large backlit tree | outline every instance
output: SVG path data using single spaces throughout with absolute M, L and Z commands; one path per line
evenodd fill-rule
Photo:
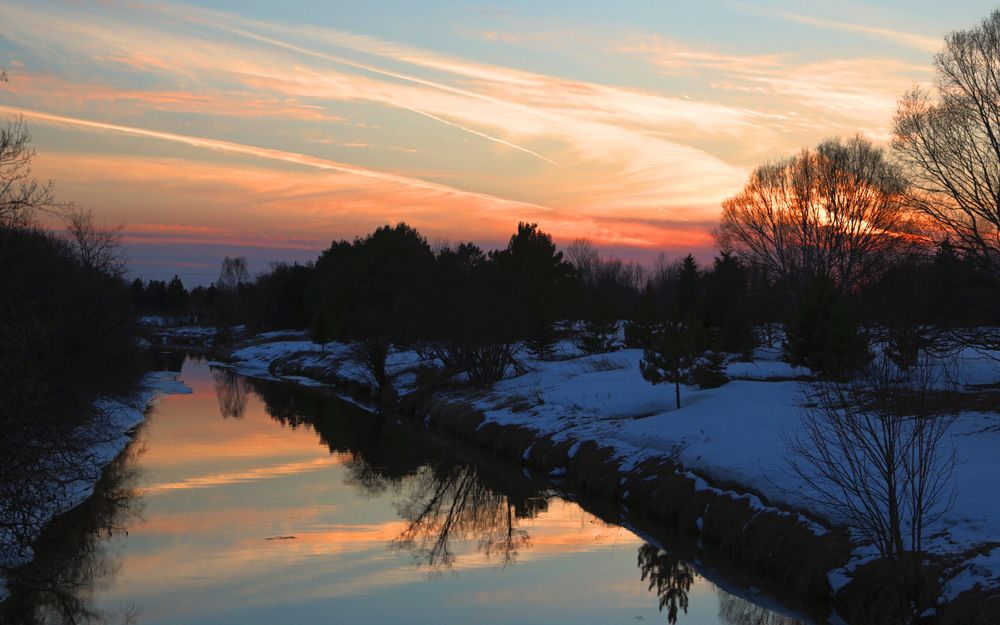
M 915 209 L 932 220 L 958 249 L 994 271 L 995 276 L 1000 270 L 1000 10 L 996 10 L 975 28 L 951 33 L 946 37 L 944 48 L 935 58 L 937 81 L 933 91 L 914 89 L 901 99 L 894 124 L 893 148 L 905 167 L 912 186 L 909 201 Z
M 887 257 L 903 239 L 896 234 L 907 227 L 902 201 L 906 185 L 900 171 L 888 161 L 883 150 L 860 135 L 847 140 L 830 139 L 813 148 L 805 148 L 797 155 L 760 166 L 752 173 L 743 190 L 723 203 L 723 218 L 716 234 L 722 249 L 735 255 L 747 264 L 761 268 L 772 277 L 796 289 L 818 275 L 830 276 L 839 287 L 847 291 L 853 290 L 877 273 Z

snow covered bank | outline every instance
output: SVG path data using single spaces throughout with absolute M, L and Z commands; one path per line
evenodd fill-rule
M 639 486 L 625 477 L 630 472 L 666 478 L 657 469 L 665 459 L 678 462 L 680 474 L 690 485 L 674 484 L 674 496 L 691 498 L 704 508 L 665 511 L 685 518 L 693 531 L 723 536 L 720 496 L 740 504 L 726 513 L 735 519 L 765 513 L 773 518 L 783 515 L 793 523 L 782 531 L 824 536 L 829 530 L 814 519 L 832 518 L 832 512 L 804 496 L 806 486 L 789 470 L 787 437 L 800 427 L 811 372 L 782 363 L 778 349 L 758 349 L 752 362 L 731 362 L 727 372 L 733 381 L 717 389 L 682 388 L 682 407 L 675 410 L 672 389 L 651 385 L 639 375 L 640 350 L 625 350 L 593 356 L 582 356 L 569 344 L 561 345 L 564 361 L 526 361 L 529 373 L 501 381 L 485 391 L 463 388 L 437 392 L 434 398 L 441 412 L 445 403 L 456 407 L 451 429 L 520 461 L 544 465 L 560 457 L 562 464 L 550 467 L 556 476 L 577 473 L 631 507 L 641 488 L 649 492 L 654 486 Z M 1000 485 L 1000 406 L 991 408 L 988 401 L 961 413 L 948 436 L 960 459 L 953 478 L 957 488 L 954 507 L 926 531 L 925 547 L 932 553 L 958 560 L 945 572 L 945 601 L 971 589 L 1000 590 L 1000 549 L 990 545 L 1000 541 L 1000 499 L 993 497 Z M 294 340 L 278 337 L 234 351 L 232 365 L 238 372 L 301 383 L 304 371 L 313 385 L 339 378 L 366 381 L 364 374 L 349 359 L 349 346 L 341 344 L 315 345 L 302 336 Z M 967 393 L 976 393 L 1000 379 L 998 355 L 966 350 L 945 363 Z M 395 352 L 390 366 L 400 393 L 411 389 L 415 377 L 411 370 L 421 361 L 413 352 Z M 849 565 L 830 572 L 828 586 L 836 590 L 848 582 L 856 566 L 872 559 L 862 546 L 856 550 Z M 589 462 L 617 476 L 609 485 L 607 476 L 596 476 L 577 455 L 586 449 Z M 417 417 L 433 422 L 437 416 L 427 402 L 409 407 Z M 975 551 L 979 554 L 968 560 L 959 559 Z
M 46 495 L 44 504 L 33 510 L 28 531 L 31 537 L 37 537 L 51 519 L 72 509 L 90 497 L 101 475 L 101 471 L 121 453 L 132 439 L 132 432 L 145 418 L 145 413 L 148 407 L 155 404 L 159 395 L 191 393 L 191 389 L 181 382 L 175 372 L 151 372 L 144 378 L 142 388 L 135 396 L 126 400 L 99 400 L 96 412 L 101 415 L 101 435 L 96 442 L 82 453 L 72 475 L 68 475 L 58 481 Z M 13 537 L 0 535 L 0 571 L 16 567 L 30 560 L 32 556 L 30 546 L 17 545 Z M 4 578 L 0 575 L 0 601 L 6 599 L 8 595 Z

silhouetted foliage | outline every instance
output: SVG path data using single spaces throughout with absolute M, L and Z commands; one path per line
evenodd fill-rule
M 542 323 L 525 341 L 525 346 L 529 353 L 535 358 L 539 360 L 551 360 L 555 355 L 558 342 L 561 334 L 556 329 L 554 323 Z
M 740 260 L 726 251 L 715 258 L 712 270 L 703 276 L 703 292 L 701 298 L 701 311 L 702 323 L 710 333 L 712 348 L 722 352 L 739 354 L 748 358 L 757 343 L 753 328 L 751 314 L 752 310 L 747 271 Z
M 696 329 L 676 320 L 667 320 L 656 325 L 651 332 L 640 363 L 640 370 L 643 377 L 654 385 L 665 382 L 674 384 L 675 390 L 675 402 L 677 410 L 681 408 L 681 398 L 680 385 L 687 381 L 700 356 L 704 350 L 704 344 L 702 338 Z
M 905 169 L 913 188 L 907 199 L 909 207 L 931 220 L 961 253 L 985 269 L 995 285 L 1000 283 L 1000 196 L 997 192 L 997 181 L 1000 177 L 1000 100 L 997 89 L 997 73 L 1000 68 L 1000 10 L 995 10 L 976 27 L 953 32 L 946 36 L 943 49 L 934 59 L 937 78 L 934 95 L 916 87 L 900 100 L 894 124 L 892 144 Z
M 868 338 L 860 328 L 858 316 L 849 297 L 841 293 L 830 278 L 820 275 L 813 278 L 802 293 L 795 311 L 786 328 L 785 352 L 792 364 L 806 366 L 814 371 L 833 378 L 844 379 L 865 364 L 870 358 Z
M 77 480 L 96 479 L 99 470 L 89 450 L 117 435 L 112 411 L 97 401 L 102 398 L 127 397 L 136 391 L 145 363 L 135 342 L 131 294 L 123 279 L 124 259 L 120 246 L 120 228 L 97 227 L 90 213 L 54 203 L 51 184 L 37 183 L 29 166 L 34 155 L 26 127 L 19 118 L 0 129 L 0 569 L 27 555 L 42 522 L 63 508 L 68 491 Z M 45 230 L 33 220 L 39 209 L 62 219 L 67 227 L 64 237 Z
M 576 272 L 557 249 L 550 236 L 539 229 L 537 224 L 519 223 L 517 231 L 511 238 L 506 249 L 492 251 L 488 257 L 495 268 L 496 286 L 508 298 L 510 318 L 508 322 L 517 328 L 516 334 L 523 339 L 541 324 L 552 322 L 567 311 L 567 302 L 575 286 Z
M 94 403 L 98 398 L 134 392 L 145 364 L 135 343 L 130 292 L 119 276 L 103 273 L 96 265 L 84 265 L 72 243 L 34 227 L 0 226 L 0 347 L 0 476 L 0 530 L 7 548 L 24 550 L 39 516 L 59 504 L 60 491 L 52 485 L 65 484 L 69 477 L 94 470 L 86 456 L 90 447 L 115 433 L 107 421 L 113 417 Z
M 383 388 L 389 380 L 386 368 L 386 359 L 393 344 L 411 342 L 418 338 L 417 326 L 418 316 L 414 314 L 422 305 L 434 263 L 434 257 L 427 242 L 416 230 L 401 222 L 396 226 L 382 226 L 368 236 L 349 243 L 345 241 L 336 242 L 322 254 L 316 265 L 315 274 L 310 290 L 315 302 L 313 331 L 323 338 L 354 341 L 357 360 L 362 364 L 377 387 Z
M 726 371 L 727 360 L 725 354 L 709 351 L 700 356 L 691 369 L 690 378 L 691 383 L 702 389 L 719 387 L 730 381 Z
M 610 352 L 615 348 L 617 341 L 617 323 L 613 318 L 604 317 L 583 320 L 581 329 L 576 333 L 575 344 L 584 354 L 596 354 Z
M 267 272 L 259 274 L 253 282 L 241 288 L 242 298 L 242 308 L 241 320 L 252 330 L 258 331 L 301 328 L 308 328 L 313 321 L 307 298 L 307 291 L 313 276 L 313 267 L 311 263 L 306 265 L 281 263 L 274 263 Z
M 723 219 L 716 234 L 721 248 L 736 255 L 747 264 L 759 266 L 774 280 L 781 280 L 794 294 L 817 275 L 827 275 L 837 287 L 849 292 L 876 277 L 906 238 L 896 235 L 912 229 L 902 201 L 907 185 L 899 169 L 886 158 L 883 150 L 859 135 L 849 140 L 829 139 L 813 149 L 805 148 L 798 155 L 760 166 L 752 174 L 743 191 L 723 203 Z

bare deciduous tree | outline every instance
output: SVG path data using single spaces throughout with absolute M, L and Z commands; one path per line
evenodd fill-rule
M 33 177 L 30 165 L 35 153 L 30 144 L 31 137 L 22 117 L 7 121 L 6 127 L 0 129 L 0 225 L 15 226 L 25 226 L 31 223 L 34 210 L 56 209 L 58 206 L 53 197 L 53 182 L 41 183 Z
M 975 28 L 951 33 L 946 37 L 944 48 L 936 57 L 937 82 L 934 95 L 923 89 L 914 89 L 901 98 L 894 125 L 892 146 L 904 165 L 912 186 L 909 203 L 944 231 L 953 245 L 995 270 L 1000 272 L 1000 10 L 996 10 Z
M 954 449 L 945 448 L 945 436 L 958 414 L 935 404 L 935 383 L 943 374 L 940 365 L 925 362 L 904 372 L 884 357 L 873 364 L 856 380 L 847 384 L 822 384 L 816 388 L 809 402 L 814 406 L 803 414 L 802 430 L 786 441 L 792 454 L 789 463 L 793 474 L 810 487 L 805 496 L 829 510 L 877 547 L 882 556 L 896 560 L 906 552 L 922 552 L 924 529 L 949 509 L 953 495 L 952 475 L 957 460 Z
M 747 264 L 762 268 L 773 277 L 798 285 L 819 274 L 829 275 L 842 289 L 851 290 L 877 274 L 885 259 L 905 239 L 898 234 L 911 229 L 903 209 L 902 200 L 906 185 L 899 171 L 887 159 L 882 150 L 860 135 L 848 140 L 835 139 L 827 140 L 814 149 L 804 149 L 798 155 L 758 167 L 741 192 L 723 203 L 723 218 L 716 235 L 721 248 L 738 256 Z
M 98 271 L 114 277 L 123 277 L 127 271 L 127 265 L 121 244 L 123 225 L 101 227 L 94 224 L 93 213 L 69 206 L 65 217 L 70 238 L 79 262 L 86 268 Z
M 246 258 L 242 257 L 232 257 L 226 256 L 222 263 L 218 280 L 216 283 L 216 288 L 223 291 L 233 293 L 237 292 L 241 285 L 249 282 L 249 275 Z
M 592 242 L 585 238 L 577 238 L 565 249 L 565 256 L 568 261 L 578 272 L 584 279 L 592 273 L 599 260 L 599 254 L 596 248 Z

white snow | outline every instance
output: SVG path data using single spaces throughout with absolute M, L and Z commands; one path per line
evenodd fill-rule
M 676 410 L 672 385 L 652 386 L 639 375 L 640 350 L 623 350 L 612 354 L 555 362 L 530 362 L 534 370 L 529 374 L 499 382 L 477 405 L 487 416 L 487 421 L 525 426 L 554 435 L 555 440 L 593 440 L 612 448 L 627 469 L 650 457 L 675 454 L 684 466 L 710 479 L 738 483 L 764 495 L 770 501 L 830 518 L 830 513 L 802 495 L 805 487 L 788 469 L 786 438 L 799 426 L 808 385 L 798 380 L 809 377 L 810 371 L 781 362 L 778 349 L 756 350 L 753 362 L 730 363 L 727 373 L 734 379 L 720 388 L 704 390 L 682 386 L 682 408 Z M 954 507 L 926 533 L 928 551 L 944 554 L 960 552 L 987 541 L 1000 541 L 1000 498 L 989 496 L 1000 487 L 1000 406 L 997 412 L 963 412 L 950 434 L 960 462 L 955 472 L 956 496 Z M 999 356 L 967 349 L 944 364 L 967 389 L 1000 380 Z M 970 577 L 978 584 L 1000 585 L 1000 549 L 975 559 L 980 571 L 993 571 L 992 578 L 967 570 L 953 588 L 967 590 Z M 622 368 L 595 371 L 591 364 L 602 358 L 627 365 Z M 512 395 L 534 404 L 531 408 L 513 411 L 509 408 Z M 827 530 L 799 514 L 800 520 L 819 535 Z M 841 586 L 848 571 L 832 572 L 831 583 Z M 759 498 L 751 496 L 753 507 L 764 507 Z M 855 566 L 868 554 L 861 547 Z M 699 488 L 711 488 L 701 480 Z
M 946 585 L 941 598 L 942 603 L 951 601 L 962 593 L 978 586 L 984 589 L 1000 587 L 1000 546 L 987 553 L 979 555 L 967 561 Z

